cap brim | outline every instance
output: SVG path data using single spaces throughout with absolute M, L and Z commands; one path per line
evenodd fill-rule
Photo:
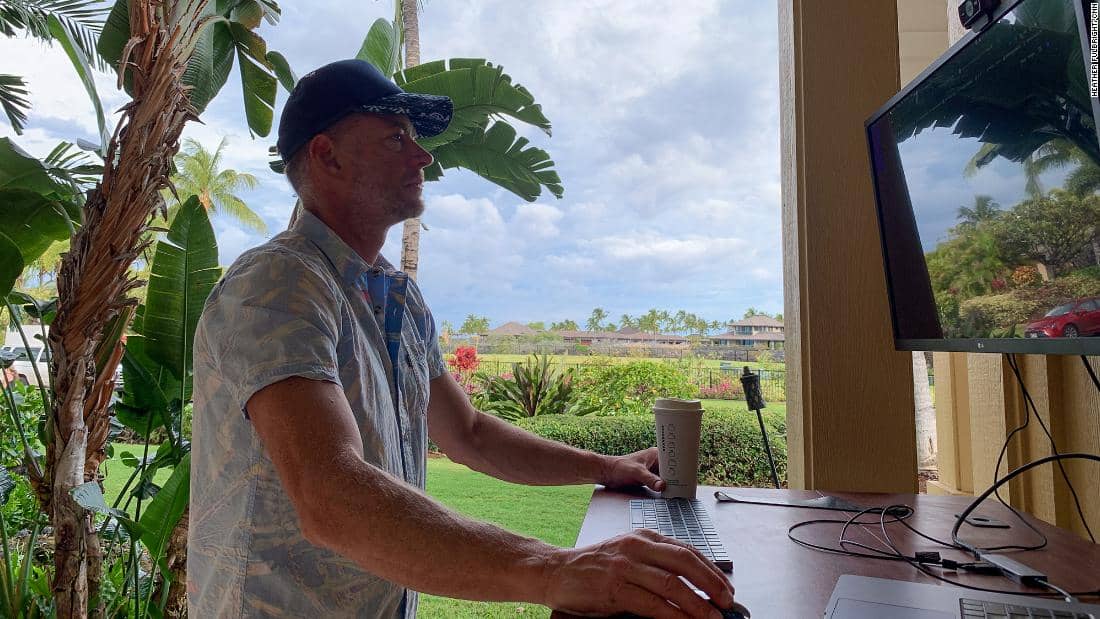
M 453 112 L 453 104 L 450 97 L 415 93 L 397 93 L 378 100 L 370 104 L 358 107 L 359 111 L 381 114 L 400 114 L 408 117 L 416 130 L 417 137 L 431 137 L 442 133 L 450 123 Z

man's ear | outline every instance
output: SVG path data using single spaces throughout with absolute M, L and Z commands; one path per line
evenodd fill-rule
M 332 138 L 324 133 L 320 133 L 312 138 L 307 145 L 310 167 L 325 175 L 334 175 L 339 173 L 341 166 L 336 150 L 336 145 Z

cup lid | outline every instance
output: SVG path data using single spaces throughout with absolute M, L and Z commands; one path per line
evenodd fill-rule
M 660 398 L 655 401 L 654 408 L 658 408 L 668 410 L 676 410 L 695 411 L 702 410 L 702 405 L 700 400 L 694 399 L 664 398 Z

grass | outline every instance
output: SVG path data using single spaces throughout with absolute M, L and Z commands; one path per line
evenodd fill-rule
M 531 487 L 507 483 L 470 470 L 445 458 L 430 458 L 428 462 L 427 492 L 445 505 L 474 519 L 490 522 L 520 534 L 538 538 L 557 546 L 573 547 L 592 491 L 592 486 Z M 545 618 L 551 614 L 548 608 L 527 604 L 474 602 L 422 595 L 418 612 L 420 617 L 470 619 L 516 617 L 514 616 Z M 107 475 L 104 481 L 105 497 L 110 505 L 117 498 L 132 470 L 121 462 L 120 453 L 128 451 L 141 458 L 141 445 L 116 444 L 114 454 L 102 467 Z M 154 479 L 160 485 L 169 478 L 170 471 L 160 471 Z
M 762 365 L 758 362 L 724 361 L 710 359 L 692 358 L 683 360 L 666 358 L 636 357 L 615 357 L 604 355 L 550 355 L 551 362 L 578 365 L 618 363 L 626 363 L 636 361 L 646 361 L 666 363 L 690 363 L 692 367 L 719 370 L 722 363 L 730 364 L 739 371 L 742 367 L 747 365 L 754 370 L 761 369 Z M 513 354 L 479 354 L 478 359 L 484 362 L 512 363 L 525 361 L 531 355 Z M 783 363 L 769 363 L 762 366 L 768 369 L 782 370 L 786 368 Z M 447 354 L 444 358 L 450 358 L 454 355 Z

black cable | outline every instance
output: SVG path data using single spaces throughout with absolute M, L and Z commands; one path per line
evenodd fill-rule
M 1067 459 L 1084 459 L 1100 462 L 1100 456 L 1078 453 L 1064 453 L 1045 457 L 1012 470 L 972 502 L 958 517 L 951 532 L 952 542 L 948 543 L 924 534 L 905 522 L 915 511 L 908 505 L 896 505 L 868 508 L 845 520 L 837 519 L 816 519 L 796 523 L 788 528 L 788 538 L 800 546 L 833 554 L 878 560 L 905 561 L 921 572 L 935 579 L 963 588 L 992 593 L 1016 595 L 1025 594 L 1018 590 L 1003 590 L 974 586 L 943 577 L 928 566 L 938 566 L 945 569 L 960 569 L 974 572 L 990 567 L 988 563 L 982 562 L 964 563 L 946 559 L 935 561 L 922 560 L 919 556 L 909 556 L 903 553 L 893 541 L 886 527 L 887 524 L 899 523 L 923 538 L 953 549 L 978 553 L 1007 548 L 979 549 L 959 539 L 958 534 L 963 522 L 979 505 L 1006 483 L 1030 469 L 1049 462 Z M 878 521 L 883 537 L 882 541 L 892 552 L 888 552 L 845 538 L 844 532 L 852 525 L 869 525 L 875 523 L 858 520 L 862 515 L 879 515 Z M 823 546 L 796 537 L 793 532 L 800 528 L 819 524 L 844 524 L 840 539 L 841 548 Z M 1061 596 L 1066 597 L 1082 596 L 1093 597 L 1100 596 L 1100 587 L 1088 591 L 1067 592 L 1046 581 L 1041 581 L 1041 585 L 1057 592 L 1027 592 L 1026 595 L 1041 597 Z M 859 552 L 845 549 L 846 544 L 859 547 L 871 552 Z M 887 520 L 886 516 L 893 516 L 893 520 Z
M 1090 363 L 1085 355 L 1080 355 L 1081 360 L 1093 382 L 1098 391 L 1100 391 L 1100 378 L 1099 380 L 1096 373 L 1093 369 Z
M 1073 597 L 1074 595 L 1085 596 L 1093 596 L 1100 595 L 1100 587 L 1096 590 L 1071 594 L 1056 588 L 1057 594 L 1045 592 L 1026 593 L 1016 590 L 1005 590 L 982 587 L 967 584 L 941 576 L 930 569 L 924 564 L 917 561 L 911 560 L 902 553 L 893 542 L 885 526 L 886 522 L 881 522 L 880 525 L 886 544 L 912 566 L 921 572 L 931 577 L 949 584 L 967 589 L 990 593 L 1014 595 L 1031 595 L 1039 597 L 1049 597 L 1053 595 L 1060 595 Z M 1016 471 L 1012 471 L 1005 480 L 1011 479 Z M 989 495 L 989 490 L 983 495 L 982 500 Z M 972 504 L 968 509 L 972 509 L 976 504 Z M 1100 457 L 1093 457 L 1100 462 Z M 1077 454 L 1063 454 L 1068 456 Z M 1043 585 L 1050 585 L 1044 581 Z M 965 516 L 967 512 L 962 515 Z
M 1064 459 L 1085 459 L 1100 462 L 1100 456 L 1081 453 L 1068 453 L 1064 454 L 1057 454 L 1041 458 L 1010 471 L 1007 476 L 997 482 L 978 497 L 958 516 L 951 532 L 953 542 L 969 549 L 978 557 L 981 549 L 976 549 L 959 539 L 958 532 L 966 518 L 971 513 L 1000 486 L 1030 469 L 1043 464 L 1054 461 L 1060 461 Z
M 1055 441 L 1051 433 L 1039 412 L 1025 385 L 1014 355 L 1009 355 L 1010 365 L 1019 384 L 1025 399 L 1025 411 L 1030 407 L 1050 443 L 1054 456 L 1059 454 Z M 1096 539 L 1086 519 L 1077 493 L 1062 462 L 1057 460 L 1058 467 L 1074 501 L 1078 515 L 1091 541 L 1096 544 Z

